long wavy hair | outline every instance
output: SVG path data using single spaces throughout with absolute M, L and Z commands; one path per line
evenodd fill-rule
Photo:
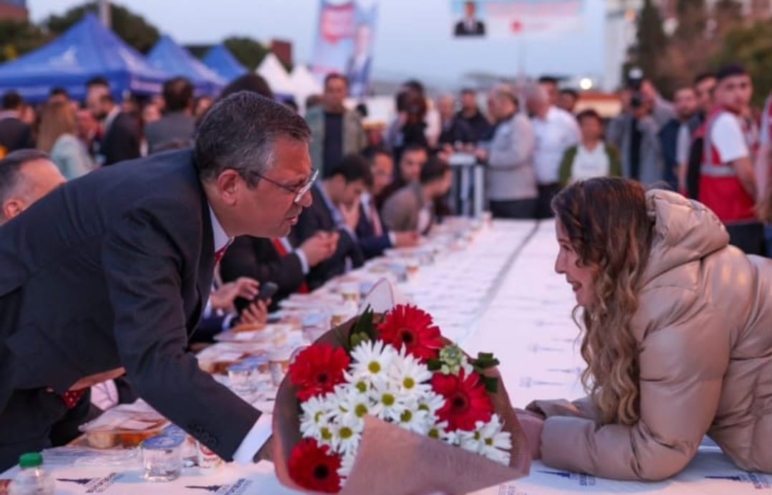
M 562 191 L 553 200 L 552 207 L 579 258 L 578 265 L 590 267 L 593 272 L 593 303 L 586 307 L 574 309 L 574 319 L 584 330 L 581 346 L 581 353 L 588 366 L 581 375 L 582 382 L 605 423 L 635 424 L 639 418 L 639 348 L 631 327 L 631 321 L 639 306 L 637 295 L 650 253 L 653 221 L 649 219 L 646 211 L 645 190 L 638 182 L 615 178 L 596 178 L 575 183 Z

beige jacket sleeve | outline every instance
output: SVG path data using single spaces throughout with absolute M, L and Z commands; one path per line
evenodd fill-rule
M 688 289 L 658 288 L 655 298 L 661 304 L 647 304 L 646 309 L 652 308 L 660 314 L 646 314 L 642 323 L 644 337 L 640 349 L 640 420 L 633 427 L 614 424 L 600 426 L 592 417 L 591 409 L 576 404 L 564 405 L 563 414 L 551 415 L 549 408 L 541 439 L 542 462 L 555 468 L 587 473 L 606 478 L 625 480 L 658 480 L 667 478 L 682 470 L 694 456 L 715 415 L 722 387 L 722 377 L 729 360 L 730 343 L 723 332 L 714 331 L 718 325 L 730 324 Z M 664 303 L 673 300 L 690 302 L 676 305 Z M 551 412 L 562 412 L 553 403 Z

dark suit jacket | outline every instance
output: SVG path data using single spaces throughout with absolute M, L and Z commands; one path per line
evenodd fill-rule
M 17 118 L 11 117 L 0 119 L 0 147 L 4 148 L 7 154 L 20 149 L 35 148 L 35 143 L 30 126 Z
M 193 117 L 182 112 L 173 112 L 166 115 L 158 121 L 148 124 L 145 128 L 145 135 L 150 153 L 158 152 L 160 148 L 173 142 L 188 143 L 192 143 L 193 138 L 196 128 L 196 122 Z
M 274 304 L 286 298 L 291 294 L 298 291 L 304 281 L 304 275 L 302 265 L 298 256 L 292 253 L 282 258 L 270 239 L 266 239 L 244 236 L 235 239 L 223 258 L 220 265 L 220 272 L 223 282 L 229 282 L 245 276 L 253 278 L 262 284 L 272 282 L 278 285 L 278 292 L 271 298 Z
M 374 227 L 363 205 L 360 203 L 360 215 L 356 230 L 356 233 L 359 240 L 359 244 L 365 259 L 370 259 L 382 255 L 386 249 L 393 247 L 386 227 L 381 220 L 383 231 L 383 235 L 379 236 L 375 235 Z
M 195 329 L 211 289 L 214 266 L 214 243 L 209 208 L 195 169 L 191 150 L 163 154 L 94 172 L 61 187 L 0 228 L 0 412 L 14 390 L 51 387 L 57 393 L 65 393 L 78 379 L 122 367 L 141 398 L 228 461 L 261 414 L 200 369 L 194 356 L 185 352 L 189 334 Z
M 659 137 L 663 156 L 665 164 L 665 168 L 663 172 L 663 180 L 667 182 L 674 190 L 678 190 L 678 184 L 676 170 L 678 165 L 676 153 L 677 155 L 678 136 L 681 125 L 680 121 L 676 119 L 671 119 L 659 132 Z M 687 124 L 692 134 L 696 131 L 700 124 L 699 118 L 695 116 Z
M 131 115 L 122 111 L 116 117 L 108 129 L 100 145 L 100 152 L 104 157 L 104 161 L 103 165 L 111 165 L 122 161 L 135 159 L 141 156 L 140 150 L 141 136 L 137 120 Z
M 475 23 L 474 29 L 469 30 L 464 20 L 458 21 L 455 26 L 455 36 L 484 36 L 486 32 L 485 25 L 482 21 L 477 20 Z
M 302 213 L 291 235 L 294 245 L 299 245 L 319 231 L 337 231 L 341 234 L 337 249 L 332 257 L 311 269 L 306 279 L 310 290 L 315 290 L 329 280 L 345 273 L 345 259 L 350 258 L 355 268 L 360 267 L 364 261 L 362 253 L 357 240 L 353 238 L 349 232 L 344 229 L 338 229 L 332 215 L 325 202 L 317 186 L 312 187 L 313 204 Z

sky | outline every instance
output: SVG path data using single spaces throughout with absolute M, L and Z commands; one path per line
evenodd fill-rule
M 586 0 L 584 27 L 582 31 L 515 40 L 455 40 L 449 35 L 453 19 L 449 0 L 380 0 L 380 14 L 374 57 L 374 76 L 379 79 L 398 80 L 415 77 L 434 85 L 447 86 L 458 84 L 463 73 L 482 72 L 504 75 L 517 75 L 521 60 L 527 75 L 550 74 L 583 77 L 602 77 L 604 70 L 604 0 Z M 181 44 L 215 43 L 231 35 L 250 36 L 259 40 L 284 39 L 293 41 L 295 62 L 308 62 L 312 51 L 319 11 L 319 0 L 124 0 L 117 2 L 138 13 Z M 39 21 L 54 13 L 62 13 L 72 6 L 81 4 L 84 0 L 27 0 L 33 21 Z

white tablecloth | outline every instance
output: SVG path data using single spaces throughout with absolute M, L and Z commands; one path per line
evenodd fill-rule
M 493 351 L 502 362 L 500 369 L 513 404 L 520 407 L 537 398 L 578 398 L 584 394 L 578 379 L 583 363 L 578 354 L 578 330 L 570 316 L 575 303 L 571 289 L 553 269 L 557 251 L 553 222 L 496 222 L 493 228 L 484 232 L 465 250 L 444 255 L 400 287 L 419 306 L 432 314 L 446 336 L 459 342 L 468 352 Z M 554 470 L 536 461 L 528 478 L 479 492 L 475 495 L 546 495 L 576 493 L 612 494 L 617 493 L 709 494 L 734 495 L 772 493 L 772 476 L 740 472 L 716 447 L 704 447 L 689 467 L 671 480 L 658 483 L 618 482 Z M 208 471 L 189 468 L 179 480 L 169 483 L 146 483 L 141 478 L 139 465 L 73 466 L 72 462 L 50 465 L 57 479 L 57 494 L 107 493 L 111 495 L 189 493 L 209 492 L 223 495 L 262 494 L 279 495 L 296 493 L 279 486 L 269 462 L 246 467 L 231 465 Z

